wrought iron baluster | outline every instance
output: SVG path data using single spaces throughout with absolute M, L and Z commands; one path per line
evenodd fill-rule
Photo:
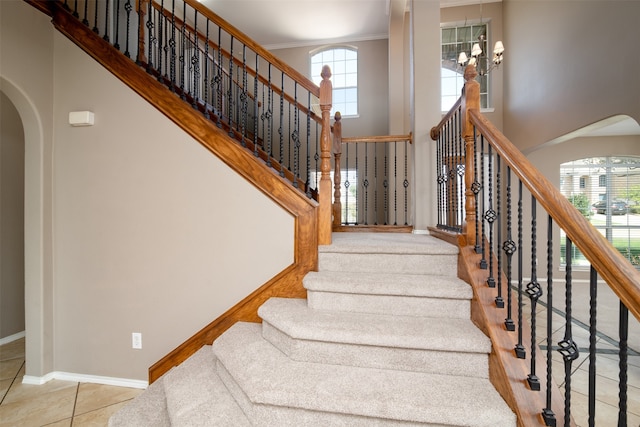
M 590 268 L 590 310 L 589 333 L 589 381 L 588 404 L 588 411 L 589 417 L 588 419 L 589 427 L 595 427 L 596 405 L 596 353 L 597 349 L 596 345 L 597 337 L 597 272 L 592 265 Z
M 458 149 L 457 164 L 456 171 L 457 169 L 458 193 L 458 203 L 457 224 L 459 233 L 463 231 L 465 216 L 464 208 L 465 186 L 465 179 L 464 179 L 466 163 L 466 146 L 462 137 L 462 132 L 461 115 L 456 111 L 454 115 L 457 127 L 456 132 L 456 137 L 458 141 Z
M 526 358 L 526 352 L 523 343 L 523 263 L 523 183 L 519 179 L 518 184 L 518 246 L 517 250 L 518 254 L 518 341 L 514 349 L 516 356 L 521 359 Z
M 254 93 L 253 97 L 254 109 L 254 128 L 253 130 L 254 156 L 257 157 L 259 156 L 258 147 L 258 136 L 259 130 L 258 126 L 259 104 L 258 100 L 259 98 L 258 88 L 259 72 L 259 56 L 256 52 L 255 57 L 255 74 L 253 78 L 254 82 Z M 270 166 L 270 154 L 267 150 L 267 166 Z
M 378 225 L 378 209 L 377 211 L 378 205 L 378 189 L 377 170 L 378 166 L 377 157 L 377 145 L 373 143 L 374 155 L 374 200 L 373 204 L 374 214 L 374 225 Z
M 351 184 L 349 180 L 349 174 L 347 171 L 345 178 L 344 187 L 345 185 L 345 205 L 344 209 L 345 209 L 343 217 L 343 224 L 349 224 L 349 218 L 348 214 L 349 210 L 349 199 L 350 199 L 348 191 Z M 348 172 L 349 160 L 349 144 L 345 144 L 345 161 L 346 169 Z M 355 217 L 357 218 L 357 212 Z M 357 202 L 356 205 L 357 208 Z
M 79 18 L 78 7 L 78 0 L 75 0 L 74 2 L 74 6 L 72 14 L 75 18 Z
M 571 370 L 572 362 L 579 356 L 579 352 L 577 345 L 573 339 L 572 330 L 572 256 L 567 256 L 567 260 L 565 270 L 566 274 L 565 279 L 565 329 L 564 338 L 558 344 L 560 353 L 563 357 L 565 372 L 565 397 L 564 402 L 565 406 L 564 415 L 564 425 L 569 427 L 571 419 Z M 566 249 L 569 254 L 573 253 L 572 245 L 572 241 L 566 236 Z M 548 335 L 550 333 L 548 328 Z
M 443 128 L 438 136 L 438 140 L 436 146 L 436 156 L 437 178 L 437 213 L 438 217 L 437 219 L 439 227 L 445 226 L 444 219 L 445 217 L 443 212 L 445 208 L 444 203 L 444 190 L 443 188 L 445 180 L 443 161 L 444 151 L 444 145 L 445 133 Z M 397 167 L 396 169 L 395 175 L 397 178 Z M 397 226 L 397 221 L 393 224 Z M 397 161 L 397 155 L 396 157 L 396 163 Z
M 229 66 L 228 75 L 229 73 L 229 84 L 227 97 L 228 101 L 228 122 L 229 130 L 228 132 L 229 136 L 234 137 L 233 126 L 233 110 L 234 106 L 233 89 L 234 84 L 233 81 L 233 63 L 234 55 L 233 51 L 234 43 L 234 36 L 231 36 L 230 43 Z
M 480 133 L 480 153 L 481 157 L 480 174 L 481 188 L 483 189 L 482 194 L 482 205 L 481 212 L 482 210 L 481 233 L 481 259 L 479 265 L 481 269 L 487 269 L 486 252 L 486 241 L 485 218 L 485 212 L 486 214 L 485 205 L 485 193 L 484 189 L 486 188 L 485 181 L 485 165 L 484 142 L 484 136 Z
M 507 182 L 506 187 L 507 229 L 506 228 L 507 234 L 505 242 L 503 244 L 503 250 L 507 258 L 506 290 L 507 294 L 507 316 L 505 320 L 505 327 L 507 331 L 515 331 L 515 325 L 512 316 L 512 292 L 511 288 L 512 274 L 512 257 L 518 248 L 512 238 L 512 203 L 511 196 L 512 192 L 511 181 L 511 169 L 507 165 L 507 172 L 506 176 Z
M 186 23 L 183 18 L 181 28 L 181 37 L 179 61 L 180 67 L 180 95 L 181 99 L 185 99 L 185 78 L 184 74 L 185 72 L 185 68 L 186 32 Z M 183 16 L 186 17 L 186 1 L 183 4 Z
M 384 151 L 384 178 L 383 182 L 384 192 L 384 202 L 383 206 L 384 210 L 384 225 L 387 225 L 389 216 L 388 207 L 388 199 L 389 195 L 388 193 L 389 189 L 388 164 L 388 143 L 385 142 Z M 394 146 L 398 143 L 394 142 Z
M 397 196 L 398 184 L 397 161 L 397 148 L 398 144 L 396 143 L 394 146 L 394 225 L 397 225 Z M 441 136 L 439 136 L 439 140 L 436 146 L 436 155 L 437 159 L 436 162 L 438 170 L 438 177 L 440 176 L 441 164 L 440 156 L 441 146 Z M 440 200 L 441 196 L 441 188 L 438 184 L 438 225 L 442 225 L 441 216 L 441 204 Z
M 114 47 L 118 50 L 120 50 L 119 39 L 119 35 L 120 13 L 120 0 L 116 0 L 116 5 L 115 12 L 116 10 L 115 23 L 115 38 Z
M 408 188 L 410 184 L 408 180 L 408 150 L 407 141 L 405 141 L 404 146 L 405 147 L 404 154 L 404 179 L 403 183 L 404 189 L 404 219 L 405 217 L 404 226 L 408 225 Z
M 293 107 L 294 111 L 294 120 L 293 131 L 291 135 L 291 140 L 293 140 L 294 146 L 293 170 L 294 180 L 294 187 L 298 188 L 298 183 L 300 176 L 299 164 L 300 152 L 299 120 L 298 93 L 298 84 L 296 81 L 294 84 L 294 103 Z
M 153 55 L 152 47 L 154 38 L 153 33 L 154 26 L 153 17 L 153 9 L 152 5 L 153 1 L 149 0 L 148 5 L 148 12 L 147 21 L 146 25 L 148 33 L 147 35 L 148 39 L 148 52 L 146 68 L 147 72 L 151 73 L 153 65 L 152 55 Z
M 272 147 L 272 131 L 273 119 L 272 115 L 273 101 L 272 76 L 272 65 L 270 62 L 268 65 L 268 80 L 267 99 L 267 103 L 265 117 L 267 124 L 267 166 L 271 167 Z
M 552 217 L 548 214 L 547 231 L 547 324 L 546 343 L 547 347 L 546 362 L 546 405 L 542 412 L 542 416 L 546 426 L 556 427 L 556 422 L 555 415 L 551 408 L 552 392 L 553 383 L 552 376 L 552 325 L 553 303 L 553 224 Z
M 85 1 L 84 4 L 84 10 L 82 23 L 86 26 L 88 27 L 89 26 L 88 15 L 88 1 Z
M 247 135 L 247 131 L 246 126 L 247 126 L 248 104 L 248 95 L 247 88 L 248 82 L 247 75 L 246 52 L 246 46 L 244 43 L 242 46 L 242 87 L 240 93 L 240 107 L 241 115 L 240 120 L 241 132 L 241 136 L 242 146 L 246 145 L 244 141 Z M 257 144 L 256 147 L 257 150 Z
M 358 225 L 361 213 L 359 201 L 360 201 L 359 196 L 359 192 L 360 186 L 358 182 L 356 182 L 355 193 L 356 199 L 355 197 L 356 203 L 356 214 L 355 225 Z M 359 164 L 358 160 L 359 158 L 358 154 L 359 152 L 358 150 L 359 144 L 355 144 L 355 164 L 356 176 L 358 180 L 362 180 L 359 173 Z M 347 143 L 347 148 L 349 145 Z
M 108 33 L 109 31 L 109 0 L 105 0 L 105 24 L 104 31 L 103 40 L 110 42 L 110 38 Z M 96 8 L 97 10 L 97 5 Z
M 164 80 L 162 72 L 162 65 L 163 63 L 162 58 L 163 44 L 162 46 L 163 36 L 163 31 L 164 9 L 164 0 L 161 0 L 160 10 L 158 14 L 158 34 L 157 41 L 158 39 L 157 58 L 157 72 L 158 70 L 157 79 L 162 83 L 164 83 Z
M 218 54 L 217 56 L 218 60 L 216 66 L 216 74 L 215 78 L 216 96 L 215 94 L 216 100 L 217 109 L 216 116 L 216 124 L 218 128 L 222 128 L 223 106 L 223 69 L 222 42 L 221 38 L 222 31 L 221 27 L 218 27 Z
M 365 142 L 365 155 L 364 159 L 365 165 L 363 185 L 364 189 L 364 225 L 368 225 L 368 189 L 369 185 L 368 176 L 368 142 Z
M 494 245 L 493 234 L 493 225 L 497 218 L 497 214 L 494 209 L 493 200 L 493 159 L 492 146 L 488 143 L 488 155 L 487 153 L 488 161 L 488 209 L 485 211 L 484 218 L 488 225 L 488 229 L 489 235 L 487 255 L 489 259 L 489 276 L 487 280 L 487 285 L 492 288 L 496 286 L 494 275 L 493 255 L 492 253 Z
M 281 82 L 280 105 L 280 109 L 279 134 L 279 148 L 280 176 L 283 177 L 285 176 L 284 165 L 284 130 L 283 126 L 284 120 L 284 96 L 285 98 L 284 89 L 284 72 L 281 75 Z
M 476 238 L 475 249 L 475 254 L 480 254 L 482 251 L 481 245 L 480 243 L 481 239 L 479 227 L 478 204 L 478 195 L 482 189 L 482 187 L 478 179 L 478 168 L 477 161 L 478 157 L 477 144 L 477 133 L 474 125 L 473 139 L 474 137 L 473 150 L 474 174 L 474 181 L 472 185 L 471 189 L 474 195 L 475 201 L 475 231 Z
M 628 332 L 629 326 L 628 317 L 628 309 L 621 300 L 619 306 L 619 334 L 620 338 L 619 343 L 619 402 L 618 423 L 618 427 L 627 427 L 627 413 L 628 383 Z
M 94 7 L 94 25 L 92 30 L 95 34 L 99 34 L 98 21 L 98 4 L 99 3 L 95 2 Z M 149 4 L 151 5 L 151 0 Z
M 209 47 L 210 41 L 209 18 L 206 18 L 205 44 L 204 61 L 204 71 L 203 98 L 204 114 L 206 118 L 210 118 L 209 107 L 210 103 L 209 96 L 209 86 L 210 82 L 209 77 Z
M 310 160 L 311 162 L 310 151 L 311 127 L 311 117 L 310 115 L 312 110 L 311 97 L 311 93 L 307 91 L 307 102 L 306 125 L 306 194 L 308 198 L 312 198 L 311 187 L 311 167 Z
M 200 53 L 198 41 L 198 29 L 197 25 L 198 17 L 198 12 L 199 11 L 195 10 L 193 39 L 192 46 L 191 65 L 193 72 L 193 84 L 191 93 L 192 97 L 192 104 L 193 108 L 198 108 L 199 87 L 200 79 L 200 61 L 199 59 Z
M 532 217 L 531 222 L 531 280 L 526 287 L 526 291 L 531 301 L 531 364 L 530 373 L 527 378 L 530 389 L 536 391 L 540 391 L 540 381 L 536 374 L 536 312 L 537 302 L 542 293 L 541 287 L 537 281 L 537 249 L 536 245 L 537 237 L 536 200 L 532 195 L 531 201 L 532 205 L 531 210 Z
M 126 31 L 125 46 L 125 50 L 124 55 L 128 58 L 132 57 L 131 56 L 129 49 L 130 31 L 130 17 L 133 7 L 131 3 L 131 0 L 127 0 L 124 6 L 124 7 L 126 14 Z
M 496 217 L 497 225 L 497 246 L 499 247 L 502 241 L 502 232 L 501 215 L 502 211 L 501 200 L 501 157 L 496 154 L 496 197 L 497 213 Z M 495 299 L 496 308 L 504 308 L 504 300 L 502 294 L 502 254 L 500 250 L 496 250 L 497 266 L 497 295 Z
M 169 78 L 170 82 L 170 90 L 176 91 L 176 33 L 175 10 L 175 0 L 172 0 L 171 23 L 171 36 L 168 43 L 170 50 Z

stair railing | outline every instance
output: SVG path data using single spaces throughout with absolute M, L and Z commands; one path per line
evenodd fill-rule
M 195 0 L 58 0 L 73 16 L 141 67 L 242 145 L 294 187 L 320 203 L 318 239 L 320 244 L 329 244 L 331 240 L 331 210 L 330 145 L 331 73 L 328 67 L 324 68 L 320 87 L 289 66 L 230 24 Z
M 342 137 L 341 114 L 337 111 L 333 127 L 334 185 L 333 214 L 333 231 L 341 231 L 374 228 L 379 230 L 385 228 L 390 230 L 403 231 L 412 230 L 409 212 L 410 177 L 409 164 L 409 146 L 412 142 L 412 135 L 365 136 L 361 137 Z
M 617 426 L 627 426 L 628 404 L 639 397 L 629 398 L 628 369 L 629 356 L 639 356 L 638 337 L 630 341 L 630 323 L 640 321 L 640 272 L 597 231 L 583 216 L 526 158 L 514 145 L 481 114 L 479 107 L 479 90 L 474 66 L 468 66 L 465 72 L 465 85 L 462 97 L 430 133 L 437 146 L 438 229 L 460 233 L 462 249 L 474 263 L 470 281 L 483 284 L 474 290 L 479 301 L 486 295 L 485 304 L 493 307 L 484 314 L 502 371 L 502 379 L 494 371 L 491 378 L 516 412 L 521 425 L 572 426 L 579 417 L 578 425 L 596 425 L 596 397 L 602 384 L 597 373 L 604 353 L 614 353 L 618 360 Z M 588 311 L 573 299 L 580 273 L 574 264 L 574 245 L 590 263 L 587 281 L 589 289 Z M 579 395 L 587 395 L 586 412 L 579 413 L 580 405 L 571 405 L 578 396 L 572 386 L 572 375 L 583 352 L 587 354 L 588 384 Z M 610 331 L 605 324 L 603 309 L 598 310 L 598 294 L 610 289 L 618 300 L 617 331 Z M 565 246 L 565 266 L 553 254 L 554 248 Z M 553 352 L 559 354 L 563 369 L 560 373 L 554 371 Z M 554 273 L 564 268 L 564 278 L 554 278 Z M 560 317 L 562 326 L 559 331 L 554 330 Z M 557 389 L 556 382 L 562 384 L 562 390 Z M 580 327 L 586 333 L 576 334 Z M 554 242 L 565 239 L 563 245 Z

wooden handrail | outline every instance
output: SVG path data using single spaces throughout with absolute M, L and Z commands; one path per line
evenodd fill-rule
M 462 96 L 458 99 L 447 113 L 443 117 L 439 123 L 430 130 L 430 136 L 432 140 L 437 140 L 440 132 L 443 126 L 452 118 L 453 114 L 461 108 L 461 103 L 464 96 L 464 87 Z
M 521 152 L 490 122 L 476 108 L 469 111 L 471 121 L 504 161 L 519 178 L 539 203 L 551 216 L 555 222 L 567 235 L 635 317 L 640 321 L 640 272 L 618 251 L 611 244 L 569 201 L 545 176 L 541 174 Z
M 342 143 L 361 143 L 365 142 L 374 143 L 381 143 L 396 142 L 407 141 L 412 144 L 412 134 L 411 133 L 404 135 L 373 136 L 349 137 L 342 137 L 341 140 Z

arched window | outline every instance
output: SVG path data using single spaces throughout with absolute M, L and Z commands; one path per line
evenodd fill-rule
M 311 52 L 311 77 L 314 82 L 319 85 L 322 80 L 321 73 L 323 65 L 329 65 L 332 73 L 331 82 L 332 80 L 333 94 L 331 116 L 332 118 L 337 110 L 343 117 L 354 116 L 358 116 L 358 53 L 356 49 L 348 47 L 334 47 L 317 51 Z
M 560 169 L 561 191 L 569 200 L 611 243 L 637 267 L 640 267 L 640 157 L 626 156 L 611 156 L 607 157 L 596 157 L 581 159 L 561 164 Z M 562 246 L 561 250 L 562 264 L 565 262 L 564 235 L 562 235 Z M 580 265 L 580 259 L 585 259 L 577 252 L 573 258 L 575 264 Z

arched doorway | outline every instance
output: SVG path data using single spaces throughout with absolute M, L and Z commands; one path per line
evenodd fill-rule
M 52 236 L 50 221 L 51 189 L 44 185 L 45 181 L 50 182 L 50 178 L 45 180 L 46 159 L 44 147 L 44 132 L 41 119 L 33 103 L 22 90 L 4 77 L 0 77 L 0 90 L 14 106 L 22 122 L 24 133 L 24 265 L 25 296 L 26 366 L 25 382 L 44 382 L 44 375 L 53 371 L 53 308 L 52 285 L 52 259 L 51 246 Z

